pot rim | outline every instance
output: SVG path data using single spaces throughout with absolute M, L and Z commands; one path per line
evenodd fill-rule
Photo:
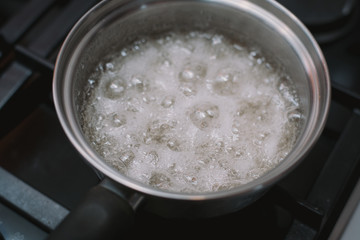
M 323 55 L 317 43 L 305 26 L 290 12 L 281 5 L 275 1 L 251 0 L 202 0 L 200 2 L 221 4 L 236 7 L 240 4 L 247 4 L 249 9 L 254 5 L 265 8 L 284 22 L 291 23 L 293 27 L 296 27 L 297 34 L 302 34 L 305 39 L 310 43 L 310 47 L 315 53 L 321 63 L 320 67 L 325 78 L 325 90 L 322 99 L 324 103 L 321 110 L 322 114 L 316 122 L 314 131 L 307 138 L 308 143 L 305 148 L 297 149 L 297 158 L 291 161 L 286 161 L 287 157 L 277 166 L 262 176 L 246 184 L 227 190 L 213 192 L 195 193 L 188 193 L 172 192 L 158 189 L 132 179 L 120 173 L 106 164 L 96 152 L 92 150 L 83 135 L 73 114 L 70 91 L 61 92 L 61 89 L 66 89 L 70 83 L 63 83 L 63 77 L 69 77 L 69 71 L 63 73 L 64 69 L 63 67 L 72 63 L 65 64 L 64 61 L 69 56 L 68 47 L 72 42 L 74 37 L 92 15 L 100 9 L 104 7 L 112 1 L 104 0 L 93 7 L 78 21 L 69 33 L 64 42 L 61 48 L 56 61 L 54 70 L 53 91 L 53 97 L 56 110 L 58 116 L 61 124 L 67 136 L 73 145 L 77 150 L 91 165 L 111 179 L 120 184 L 141 193 L 156 197 L 180 200 L 200 201 L 205 200 L 219 199 L 237 195 L 249 195 L 270 186 L 282 178 L 298 165 L 300 161 L 310 150 L 319 137 L 324 127 L 327 117 L 330 104 L 330 80 L 327 66 Z M 164 3 L 167 1 L 159 0 L 150 0 L 148 5 L 156 3 Z M 126 0 L 121 2 L 120 7 L 135 1 Z M 137 7 L 138 10 L 144 7 L 140 2 Z M 319 115 L 319 109 L 317 109 L 317 115 Z M 187 0 L 182 2 L 192 2 Z M 181 0 L 176 0 L 173 3 Z

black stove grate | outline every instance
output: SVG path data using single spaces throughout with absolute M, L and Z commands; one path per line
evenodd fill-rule
M 47 218 L 52 219 L 60 213 L 64 215 L 76 205 L 89 188 L 98 183 L 98 179 L 90 167 L 85 164 L 66 138 L 57 119 L 53 105 L 51 91 L 52 74 L 57 53 L 67 33 L 75 23 L 97 0 L 17 0 L 0 2 L 0 176 L 0 232 L 6 240 L 16 237 L 27 239 L 44 239 L 56 226 L 53 221 L 44 221 L 44 215 L 33 209 L 46 202 L 48 208 L 60 208 L 58 213 L 45 213 Z M 329 66 L 333 94 L 330 113 L 325 129 L 319 140 L 307 157 L 290 175 L 276 185 L 262 198 L 248 207 L 238 212 L 216 218 L 196 220 L 164 219 L 139 209 L 134 227 L 125 237 L 144 236 L 167 237 L 163 230 L 165 229 L 182 237 L 200 236 L 205 237 L 218 235 L 223 237 L 248 236 L 252 239 L 328 239 L 360 176 L 360 74 L 360 20 L 359 7 L 356 1 L 329 1 L 336 6 L 348 6 L 348 11 L 342 11 L 343 15 L 329 6 L 331 17 L 321 14 L 322 18 L 317 20 L 312 16 L 304 15 L 297 0 L 278 1 L 287 6 L 306 23 L 320 43 Z M 35 198 L 37 206 L 29 209 L 24 202 L 34 202 Z M 304 1 L 305 6 L 312 1 Z M 20 196 L 13 193 L 24 193 Z

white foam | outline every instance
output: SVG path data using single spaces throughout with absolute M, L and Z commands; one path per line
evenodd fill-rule
M 192 32 L 187 34 L 171 33 L 156 39 L 149 38 L 137 42 L 135 47 L 130 46 L 124 49 L 111 61 L 99 65 L 97 70 L 89 80 L 90 100 L 82 113 L 84 121 L 83 128 L 94 147 L 110 165 L 132 178 L 162 189 L 179 192 L 206 192 L 227 189 L 246 183 L 262 175 L 277 165 L 290 151 L 297 137 L 301 113 L 297 97 L 288 77 L 284 80 L 284 73 L 271 67 L 259 50 L 250 50 L 238 43 L 234 44 L 221 35 L 205 33 Z

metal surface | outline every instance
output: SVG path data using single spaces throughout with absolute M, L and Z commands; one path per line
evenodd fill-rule
M 18 179 L 0 167 L 0 197 L 5 200 L 12 203 L 16 208 L 27 214 L 40 223 L 46 228 L 53 230 L 64 218 L 69 212 L 69 211 L 57 203 L 53 201 L 39 192 Z
M 228 0 L 220 1 L 105 1 L 97 5 L 80 20 L 69 34 L 59 54 L 54 73 L 54 80 L 53 89 L 55 105 L 62 125 L 67 135 L 73 144 L 86 160 L 103 173 L 117 182 L 129 188 L 147 195 L 148 204 L 157 209 L 160 204 L 162 211 L 176 203 L 180 206 L 187 205 L 178 210 L 185 214 L 212 214 L 216 215 L 242 208 L 262 195 L 267 188 L 291 171 L 311 148 L 319 136 L 324 126 L 329 106 L 330 92 L 330 85 L 328 73 L 325 61 L 319 48 L 309 32 L 305 28 L 294 16 L 274 1 L 237 1 Z M 231 32 L 232 36 L 244 36 L 262 47 L 268 55 L 274 55 L 288 69 L 289 73 L 295 80 L 304 109 L 305 121 L 304 127 L 300 137 L 294 149 L 281 164 L 264 176 L 246 185 L 226 191 L 200 194 L 185 194 L 161 191 L 137 182 L 122 175 L 104 163 L 98 155 L 88 144 L 80 129 L 77 113 L 81 101 L 76 99 L 74 95 L 81 90 L 93 66 L 109 51 L 114 51 L 118 47 L 137 36 L 140 32 L 148 34 L 168 30 L 175 26 L 194 27 L 194 22 L 197 29 L 205 30 L 211 28 L 221 31 Z
M 344 240 L 353 240 L 357 239 L 360 235 L 359 223 L 360 221 L 360 181 L 358 181 L 345 207 L 337 221 L 337 222 L 332 231 L 330 237 L 329 235 L 329 240 L 335 240 L 339 239 Z
M 46 239 L 47 233 L 37 226 L 21 215 L 16 213 L 10 208 L 0 203 L 0 240 L 22 240 L 26 239 L 33 240 L 41 240 Z
M 0 77 L 0 80 L 2 83 L 0 90 L 0 108 L 4 106 L 14 94 L 15 92 L 19 90 L 26 80 L 30 77 L 31 73 L 32 72 L 28 69 L 27 69 L 22 65 L 16 62 L 11 65 L 11 66 L 9 71 L 5 74 Z

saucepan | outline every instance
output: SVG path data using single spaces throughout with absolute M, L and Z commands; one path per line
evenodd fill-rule
M 320 135 L 326 122 L 330 101 L 330 82 L 326 62 L 318 45 L 304 25 L 290 12 L 275 1 L 253 0 L 106 0 L 97 4 L 80 19 L 69 33 L 59 53 L 54 70 L 53 91 L 55 107 L 63 129 L 73 145 L 86 161 L 97 173 L 102 181 L 90 191 L 78 208 L 74 209 L 53 233 L 49 239 L 107 239 L 128 228 L 136 216 L 136 210 L 140 207 L 147 211 L 151 211 L 164 217 L 193 218 L 218 216 L 236 211 L 256 201 L 273 185 L 294 169 L 309 151 Z M 106 163 L 90 144 L 81 127 L 79 112 L 86 98 L 83 93 L 90 74 L 103 58 L 113 52 L 118 51 L 127 44 L 133 41 L 140 35 L 151 35 L 170 31 L 176 28 L 203 31 L 212 30 L 228 35 L 236 39 L 238 35 L 259 47 L 269 56 L 281 65 L 293 79 L 302 107 L 302 127 L 292 151 L 273 169 L 262 176 L 246 184 L 228 190 L 200 193 L 184 193 L 161 190 L 129 178 Z

